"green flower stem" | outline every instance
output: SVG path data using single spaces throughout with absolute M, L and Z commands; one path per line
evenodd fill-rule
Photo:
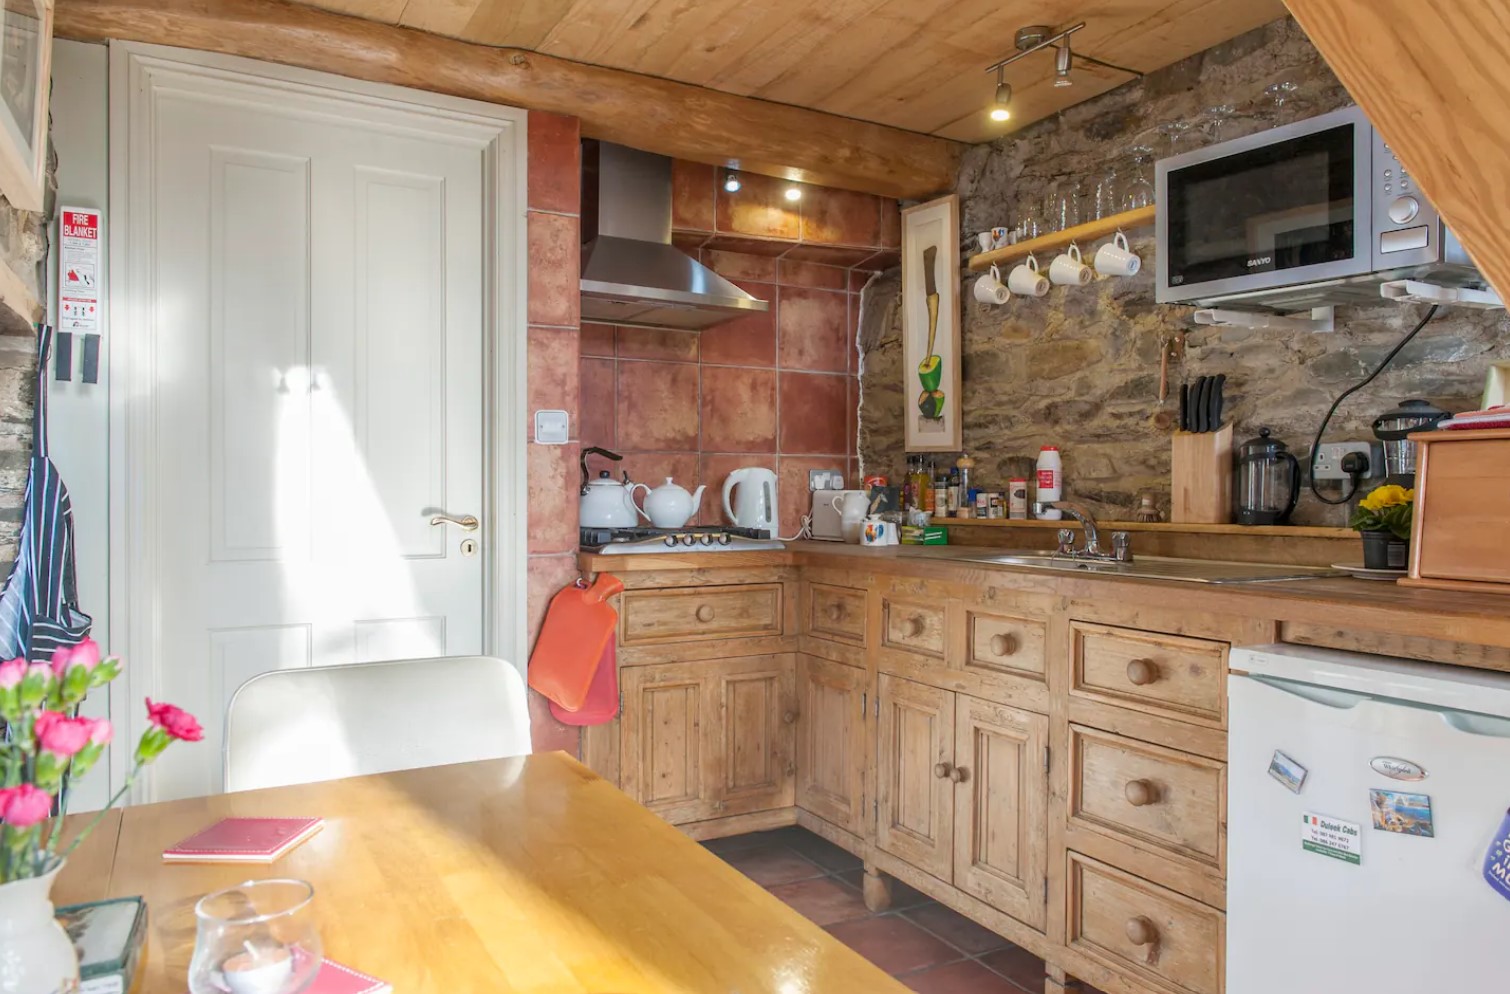
M 145 764 L 139 760 L 133 767 L 124 784 L 99 812 L 96 816 L 80 833 L 63 853 L 62 858 L 66 860 L 90 833 L 95 829 L 105 816 L 127 792 L 133 785 L 139 773 Z

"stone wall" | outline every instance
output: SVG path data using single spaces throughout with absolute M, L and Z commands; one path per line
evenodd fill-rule
M 1140 489 L 1156 489 L 1167 507 L 1170 415 L 1176 413 L 1179 378 L 1227 372 L 1228 415 L 1240 443 L 1264 425 L 1302 454 L 1332 399 L 1367 373 L 1424 312 L 1423 307 L 1386 304 L 1338 309 L 1338 331 L 1328 334 L 1193 328 L 1190 308 L 1155 305 L 1152 230 L 1131 233 L 1145 267 L 1136 279 L 1102 279 L 1084 290 L 1055 289 L 1039 301 L 1016 298 L 1002 308 L 979 304 L 970 293 L 973 273 L 963 283 L 963 431 L 965 448 L 977 458 L 976 478 L 989 488 L 1028 472 L 1041 444 L 1062 446 L 1069 496 L 1086 501 L 1108 518 L 1126 518 Z M 1169 143 L 1156 129 L 1164 121 L 1199 119 L 1211 104 L 1233 103 L 1238 114 L 1220 130 L 1223 140 L 1330 111 L 1351 100 L 1294 21 L 1284 18 L 966 154 L 957 187 L 962 201 L 962 242 L 981 229 L 1007 222 L 1018 199 L 1041 198 L 1054 184 L 1100 174 L 1135 144 L 1149 144 L 1164 155 Z M 1452 411 L 1476 408 L 1490 361 L 1510 359 L 1510 321 L 1503 312 L 1446 309 L 1395 361 L 1390 370 L 1343 405 L 1327 434 L 1329 440 L 1369 439 L 1371 419 L 1404 398 L 1422 397 Z M 863 365 L 859 447 L 864 471 L 897 474 L 904 464 L 902 414 L 904 402 L 898 281 L 894 273 L 866 301 L 887 318 L 862 335 Z M 1171 398 L 1161 406 L 1157 398 L 1161 342 L 1180 330 L 1188 330 L 1186 362 L 1171 369 Z M 1345 510 L 1323 506 L 1306 493 L 1296 523 L 1343 524 Z M 1284 79 L 1297 87 L 1280 106 L 1264 89 Z M 1211 140 L 1193 131 L 1185 149 Z

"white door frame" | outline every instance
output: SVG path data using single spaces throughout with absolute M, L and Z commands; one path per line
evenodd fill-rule
M 109 343 L 110 443 L 110 597 L 113 650 L 127 661 L 126 671 L 112 686 L 111 709 L 123 736 L 111 756 L 112 791 L 124 783 L 135 742 L 125 739 L 144 719 L 143 699 L 160 687 L 156 648 L 161 610 L 154 554 L 160 498 L 153 478 L 140 467 L 153 465 L 155 353 L 148 305 L 155 233 L 133 217 L 151 217 L 150 196 L 131 202 L 130 171 L 150 168 L 139 137 L 152 133 L 154 110 L 148 76 L 170 77 L 191 87 L 196 79 L 249 78 L 292 97 L 354 100 L 370 108 L 421 109 L 448 135 L 475 138 L 485 158 L 484 195 L 492 220 L 487 266 L 490 299 L 485 307 L 484 448 L 484 647 L 525 672 L 527 639 L 526 390 L 527 336 L 527 111 L 235 57 L 146 44 L 110 43 L 110 150 L 109 299 L 113 322 Z M 130 794 L 134 803 L 153 799 L 150 771 Z

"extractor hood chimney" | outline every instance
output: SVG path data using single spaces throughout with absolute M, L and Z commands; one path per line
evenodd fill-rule
M 671 159 L 604 142 L 588 141 L 583 144 L 581 316 L 583 321 L 623 326 L 699 330 L 746 314 L 768 311 L 768 302 L 757 299 L 671 245 Z

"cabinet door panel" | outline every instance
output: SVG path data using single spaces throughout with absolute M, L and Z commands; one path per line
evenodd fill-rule
M 645 806 L 672 823 L 695 821 L 716 815 L 716 775 L 706 736 L 716 725 L 710 666 L 696 664 L 668 664 L 655 666 L 627 667 L 620 671 L 624 705 L 621 719 L 622 789 Z
M 863 775 L 866 764 L 864 706 L 867 675 L 864 670 L 803 654 L 797 663 L 800 700 L 797 746 L 797 806 L 857 835 L 864 835 Z
M 953 860 L 954 784 L 948 777 L 954 758 L 955 720 L 955 693 L 882 674 L 879 685 L 880 702 L 877 842 L 880 848 L 947 882 L 952 878 Z
M 957 713 L 955 765 L 961 779 L 955 790 L 954 882 L 957 887 L 1040 931 L 1046 924 L 1045 886 L 1047 865 L 1047 772 L 1044 765 L 1049 721 L 1045 716 L 960 695 L 955 703 Z
M 794 684 L 795 660 L 791 654 L 775 654 L 703 663 L 717 672 L 715 687 L 719 704 L 720 734 L 714 743 L 720 772 L 719 815 L 730 815 L 792 806 L 795 767 L 793 757 L 796 711 Z

